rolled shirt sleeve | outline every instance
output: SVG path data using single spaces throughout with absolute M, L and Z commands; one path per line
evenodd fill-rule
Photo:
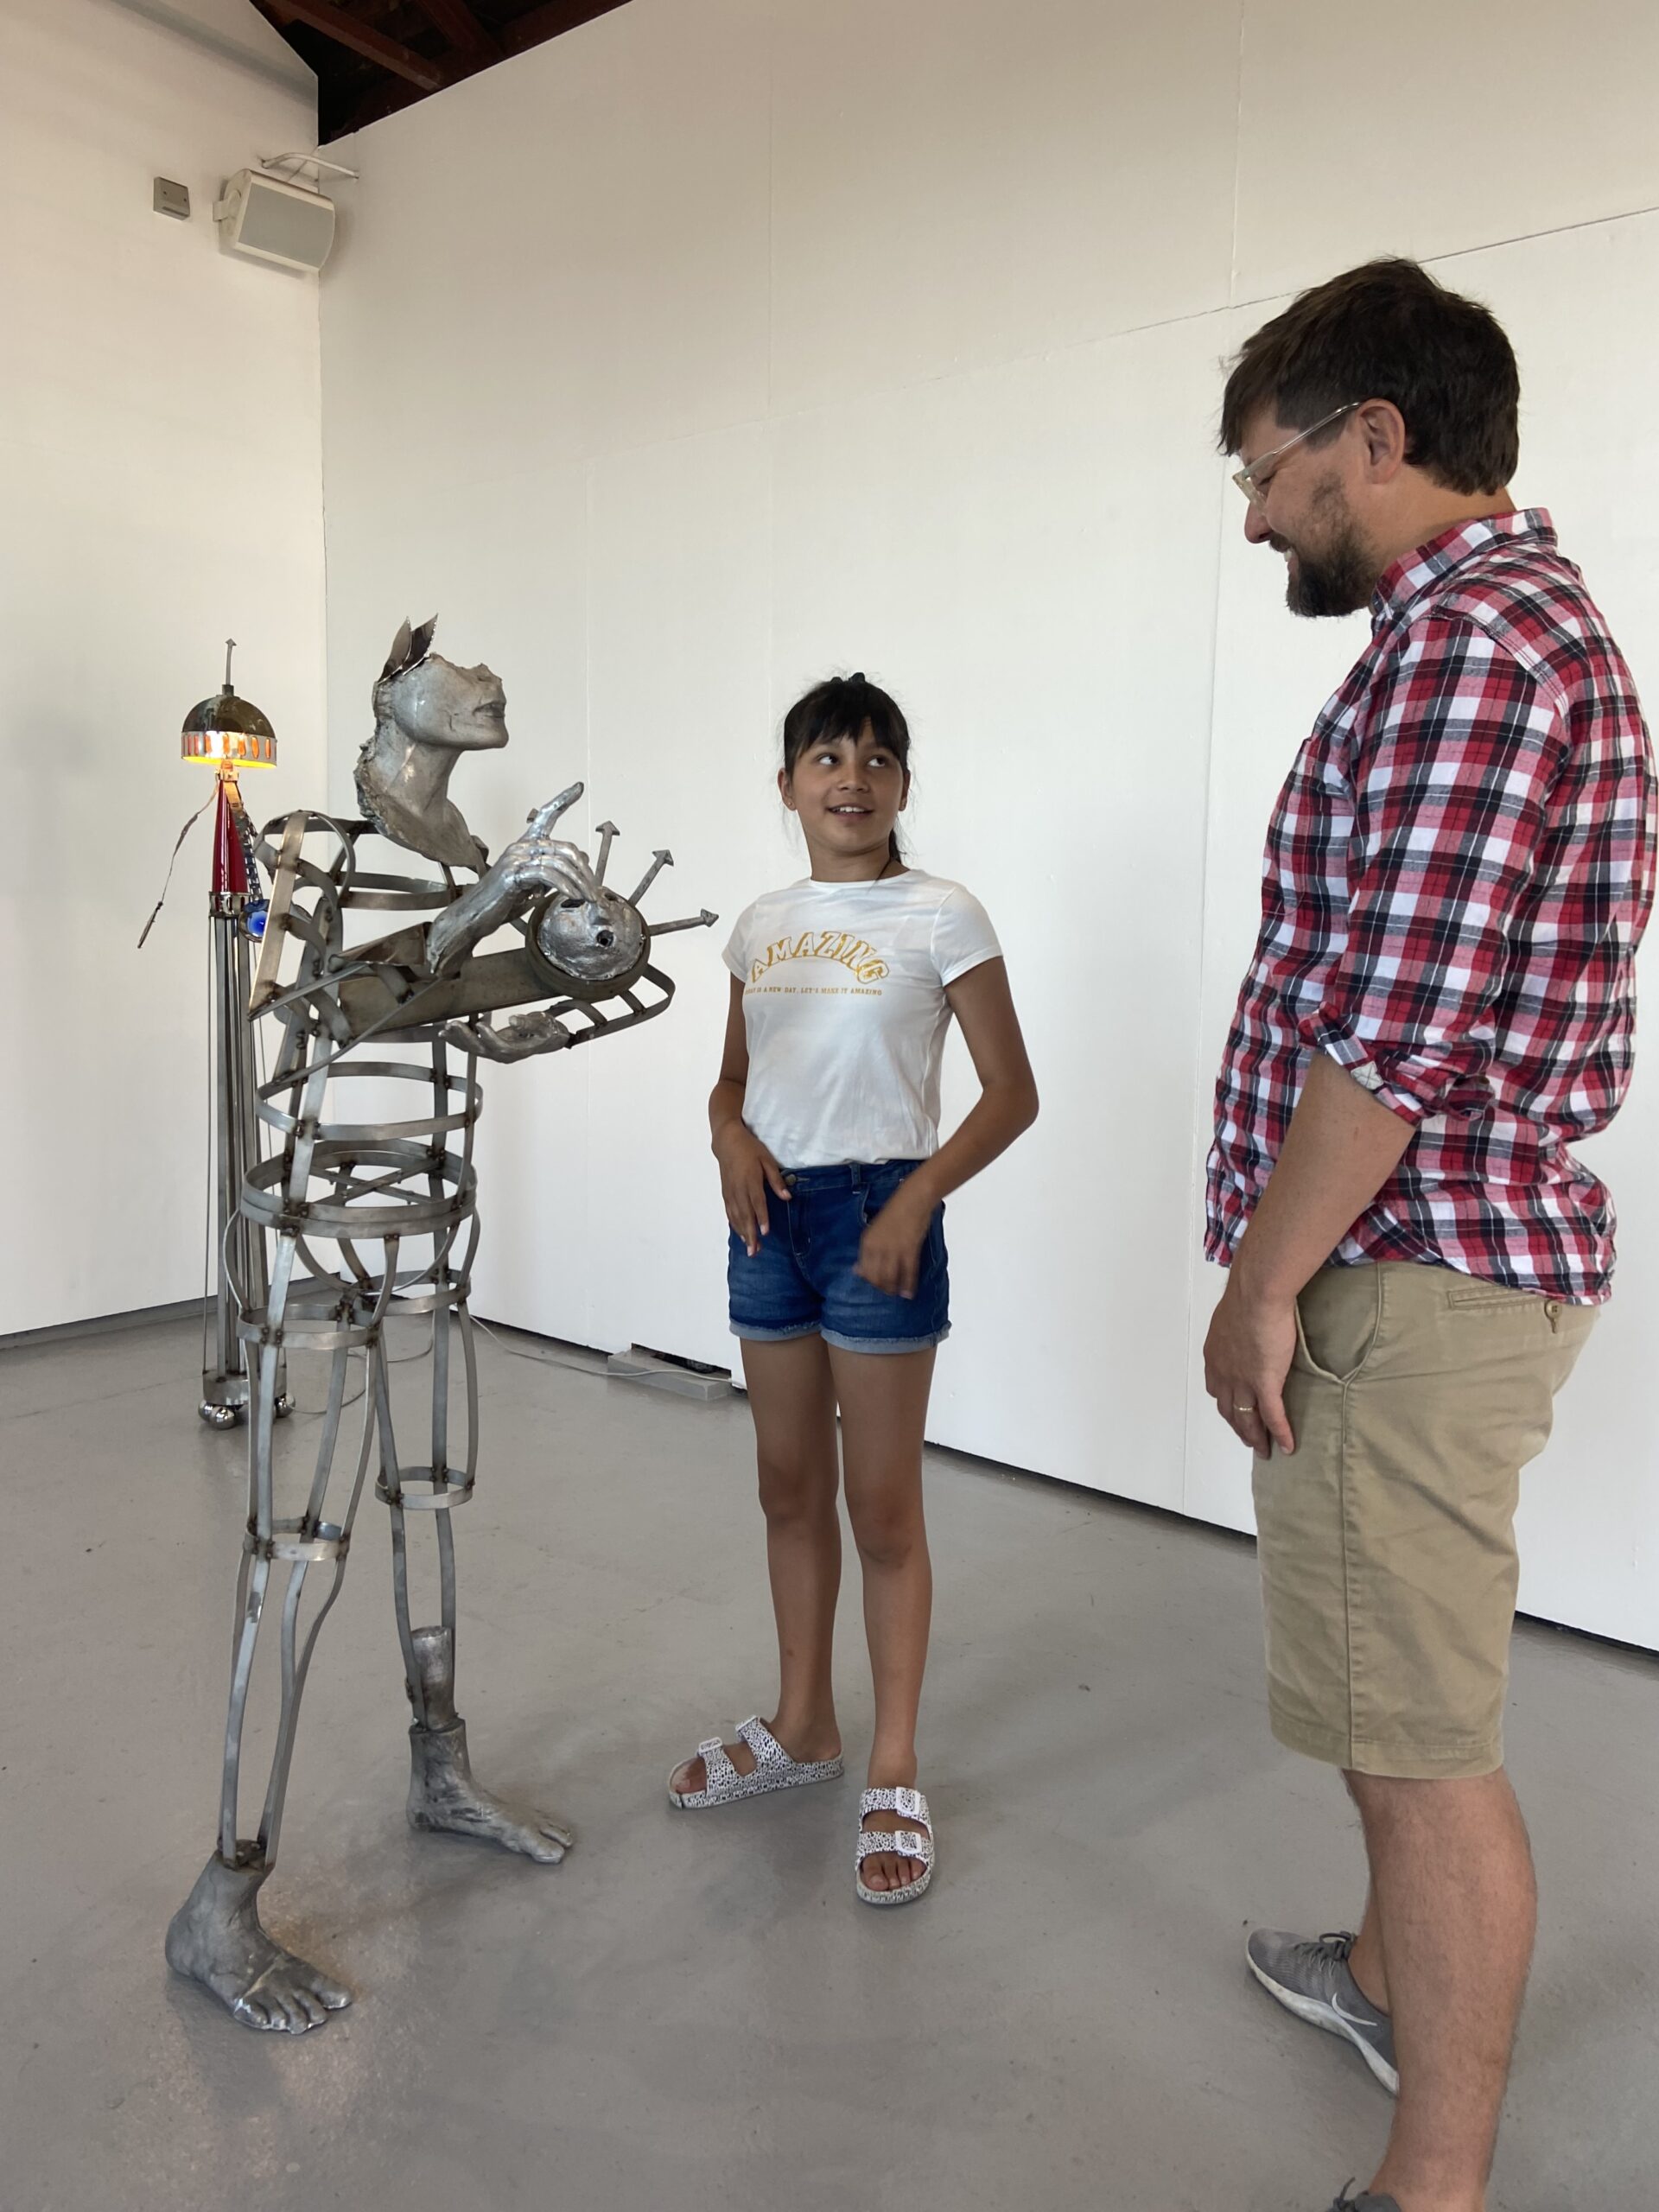
M 1512 927 L 1534 873 L 1550 792 L 1568 756 L 1566 716 L 1552 689 L 1483 626 L 1461 616 L 1427 615 L 1406 632 L 1391 671 L 1371 697 L 1355 746 L 1346 949 L 1316 1008 L 1300 1022 L 1303 1042 L 1336 1061 L 1393 1112 L 1414 1125 L 1434 1116 L 1472 1116 L 1491 1103 L 1490 1071 L 1498 1039 L 1497 1011 L 1510 963 Z

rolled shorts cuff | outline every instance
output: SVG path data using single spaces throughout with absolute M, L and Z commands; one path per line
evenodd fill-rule
M 950 1329 L 948 1325 L 937 1331 L 914 1336 L 885 1339 L 861 1339 L 852 1338 L 826 1327 L 821 1330 L 824 1342 L 836 1348 L 856 1353 L 884 1356 L 902 1354 L 934 1348 L 950 1336 Z
M 890 1356 L 934 1348 L 951 1334 L 949 1325 L 938 1332 L 899 1338 L 871 1340 L 855 1338 L 822 1326 L 817 1320 L 780 1328 L 767 1328 L 732 1321 L 729 1332 L 742 1342 L 776 1343 L 793 1341 L 813 1335 L 821 1335 L 825 1343 L 836 1348 L 857 1353 Z
M 1504 1763 L 1502 1735 L 1446 1747 L 1376 1742 L 1313 1727 L 1287 1715 L 1269 1699 L 1269 1719 L 1274 1738 L 1288 1750 L 1346 1771 L 1378 1778 L 1422 1780 L 1480 1779 L 1500 1770 Z

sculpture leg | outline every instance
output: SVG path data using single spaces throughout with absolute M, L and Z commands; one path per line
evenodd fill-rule
M 324 1508 L 340 1432 L 351 1351 L 378 1337 L 376 1325 L 340 1323 L 309 1338 L 332 1348 L 330 1384 L 310 1497 L 302 1516 L 281 1522 L 274 1515 L 273 1430 L 284 1365 L 284 1317 L 295 1255 L 295 1239 L 280 1236 L 264 1332 L 252 1373 L 253 1417 L 250 1424 L 250 1514 L 241 1565 L 221 1798 L 219 1845 L 167 1930 L 165 1954 L 175 1972 L 201 1983 L 244 2024 L 260 2030 L 305 2032 L 350 2002 L 350 1993 L 327 1974 L 273 1941 L 259 1923 L 258 1894 L 274 1863 L 301 1700 L 318 1633 L 338 1594 L 372 1440 L 372 1407 L 367 1401 L 355 1475 L 345 1513 L 337 1523 L 325 1518 Z M 281 1690 L 275 1750 L 258 1834 L 250 1840 L 238 1834 L 238 1791 L 247 1703 L 272 1567 L 289 1571 L 279 1632 Z M 300 1631 L 300 1607 L 309 1571 L 325 1564 L 334 1567 L 328 1589 L 308 1630 Z
M 437 1544 L 442 1618 L 436 1626 L 413 1626 L 409 1587 L 407 1477 L 398 1471 L 385 1371 L 377 1384 L 381 1395 L 382 1490 L 391 1516 L 394 1600 L 413 1719 L 410 1728 L 411 1770 L 407 1809 L 411 1827 L 484 1840 L 544 1864 L 557 1864 L 574 1841 L 570 1831 L 547 1814 L 500 1800 L 475 1780 L 470 1769 L 466 1726 L 454 1705 L 455 1592 L 453 1506 L 470 1495 L 478 1396 L 470 1318 L 463 1297 L 457 1300 L 454 1325 L 461 1335 L 467 1370 L 468 1417 L 467 1468 L 456 1471 L 447 1465 L 449 1312 L 442 1305 L 435 1315 L 433 1366 L 433 1461 L 420 1475 L 429 1479 Z

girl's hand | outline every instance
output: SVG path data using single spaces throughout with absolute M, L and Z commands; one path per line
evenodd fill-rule
M 722 1195 L 728 1222 L 752 1259 L 759 1254 L 760 1238 L 769 1234 L 768 1191 L 786 1204 L 791 1197 L 781 1167 L 768 1150 L 741 1122 L 735 1122 L 717 1139 L 715 1148 L 721 1172 Z
M 918 1286 L 921 1250 L 931 1224 L 933 1207 L 908 1195 L 908 1185 L 902 1185 L 867 1228 L 862 1236 L 855 1273 L 879 1290 L 906 1299 L 914 1298 Z

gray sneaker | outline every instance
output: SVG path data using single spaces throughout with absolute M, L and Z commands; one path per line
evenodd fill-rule
M 1279 1931 L 1256 1930 L 1247 1943 L 1247 1961 L 1253 1976 L 1283 2005 L 1299 2018 L 1351 2042 L 1376 2078 L 1392 2095 L 1399 2094 L 1391 2021 L 1363 1995 L 1349 1967 L 1354 1936 L 1340 1931 L 1309 1940 Z M 1388 2212 L 1387 2199 L 1361 2198 L 1356 2202 L 1370 2212 Z
M 1356 2197 L 1349 2196 L 1344 2190 L 1330 2209 L 1330 2212 L 1401 2212 L 1395 2198 L 1367 2194 Z

